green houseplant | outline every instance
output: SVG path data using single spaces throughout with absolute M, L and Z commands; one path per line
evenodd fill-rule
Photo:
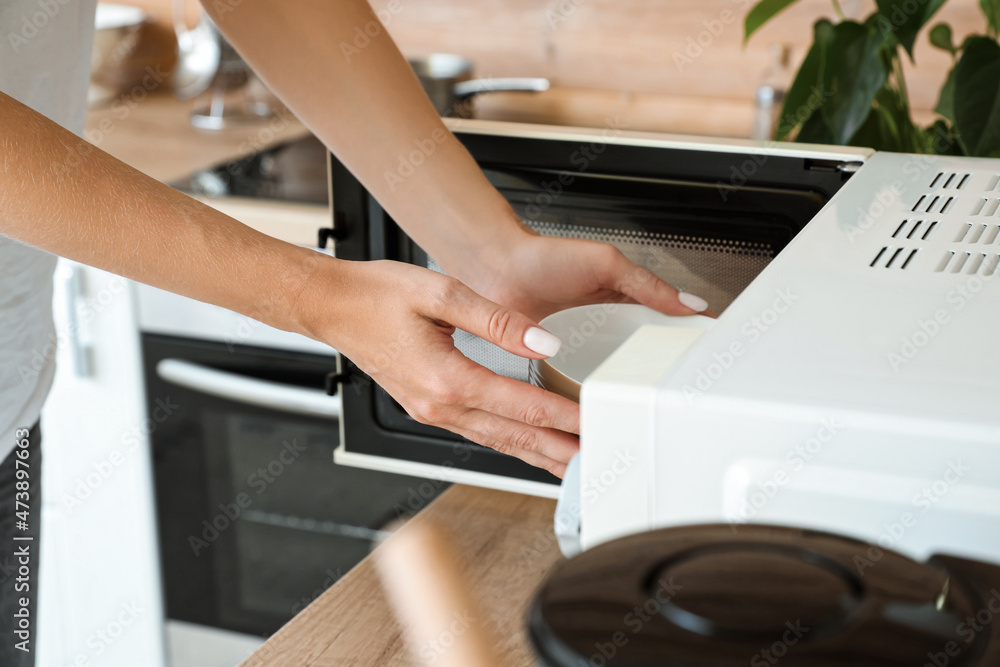
M 978 0 L 985 16 L 985 34 L 968 36 L 960 45 L 954 44 L 950 26 L 942 22 L 930 29 L 930 40 L 933 46 L 951 53 L 954 65 L 942 87 L 935 111 L 938 117 L 929 127 L 918 127 L 912 120 L 901 62 L 903 57 L 913 58 L 913 48 L 918 34 L 947 0 L 876 0 L 876 10 L 862 22 L 845 19 L 836 0 L 832 1 L 840 22 L 821 19 L 814 24 L 814 41 L 787 93 L 778 122 L 776 135 L 779 140 L 794 136 L 797 141 L 864 146 L 890 151 L 1000 157 L 1000 0 Z M 745 18 L 745 39 L 786 7 L 796 0 L 760 0 Z

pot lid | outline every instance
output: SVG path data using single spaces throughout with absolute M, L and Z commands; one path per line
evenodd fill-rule
M 920 667 L 939 654 L 949 667 L 975 665 L 989 634 L 971 632 L 965 621 L 984 608 L 980 594 L 959 575 L 938 565 L 922 564 L 878 546 L 830 534 L 780 527 L 753 525 L 704 525 L 658 530 L 624 538 L 593 548 L 559 566 L 536 596 L 531 615 L 531 637 L 544 663 L 553 666 L 650 665 L 684 667 L 768 667 L 819 667 L 848 665 Z

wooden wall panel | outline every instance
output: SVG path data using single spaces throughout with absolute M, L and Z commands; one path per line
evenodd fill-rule
M 830 0 L 801 0 L 756 34 L 744 49 L 742 42 L 742 21 L 751 4 L 740 0 L 560 0 L 539 3 L 535 0 L 398 0 L 402 9 L 392 19 L 389 29 L 406 53 L 453 51 L 476 59 L 481 74 L 494 76 L 537 75 L 550 77 L 555 85 L 634 92 L 751 100 L 762 73 L 769 66 L 771 45 L 791 44 L 795 68 L 811 41 L 812 23 L 821 16 L 834 17 Z M 908 68 L 912 100 L 916 108 L 932 109 L 950 64 L 950 57 L 929 47 L 925 32 L 916 46 L 919 69 Z M 951 0 L 935 20 L 949 19 L 959 36 L 983 28 L 983 19 L 976 0 Z M 706 45 L 692 62 L 677 66 L 675 54 L 684 55 L 691 42 L 700 39 Z M 861 17 L 871 11 L 871 1 L 842 2 L 848 14 Z M 725 25 L 721 19 L 727 11 L 735 19 Z M 374 7 L 385 7 L 388 0 L 375 0 Z M 706 22 L 720 34 L 712 35 L 706 27 Z
M 793 52 L 792 75 L 811 43 L 812 25 L 820 16 L 834 17 L 832 0 L 800 0 L 743 45 L 743 20 L 753 2 L 742 0 L 370 0 L 375 10 L 396 7 L 387 26 L 405 53 L 455 52 L 474 59 L 480 76 L 544 76 L 551 79 L 555 90 L 536 96 L 498 94 L 480 99 L 480 116 L 485 117 L 601 126 L 606 115 L 620 114 L 630 128 L 745 137 L 752 121 L 754 92 L 771 61 L 771 48 L 789 43 Z M 916 47 L 917 68 L 907 65 L 907 82 L 918 121 L 930 122 L 940 88 L 951 65 L 949 56 L 928 46 L 925 29 Z M 971 31 L 984 31 L 984 20 L 976 0 L 950 0 L 934 20 L 946 20 L 953 24 L 958 40 Z M 153 11 L 159 20 L 169 20 L 171 0 L 127 0 Z M 872 11 L 874 0 L 840 0 L 848 16 L 863 17 Z M 189 23 L 197 13 L 197 0 L 187 0 Z M 706 45 L 692 51 L 686 50 L 700 39 Z M 678 64 L 675 55 L 694 58 Z

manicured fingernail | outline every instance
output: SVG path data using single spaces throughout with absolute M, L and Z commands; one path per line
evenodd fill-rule
M 703 299 L 695 295 L 684 292 L 678 294 L 678 299 L 682 304 L 691 309 L 698 312 L 702 312 L 708 308 L 708 303 Z
M 546 357 L 551 357 L 557 354 L 563 342 L 559 338 L 543 329 L 536 327 L 531 327 L 525 334 L 523 340 L 524 345 L 533 351 Z

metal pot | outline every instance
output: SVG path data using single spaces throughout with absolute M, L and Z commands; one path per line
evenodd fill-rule
M 481 93 L 500 91 L 540 92 L 549 89 L 549 80 L 542 78 L 498 78 L 472 79 L 473 64 L 471 60 L 454 54 L 431 54 L 426 56 L 410 58 L 409 63 L 416 73 L 425 91 L 440 115 L 453 117 L 468 118 L 472 116 L 474 109 L 471 103 L 473 97 Z

